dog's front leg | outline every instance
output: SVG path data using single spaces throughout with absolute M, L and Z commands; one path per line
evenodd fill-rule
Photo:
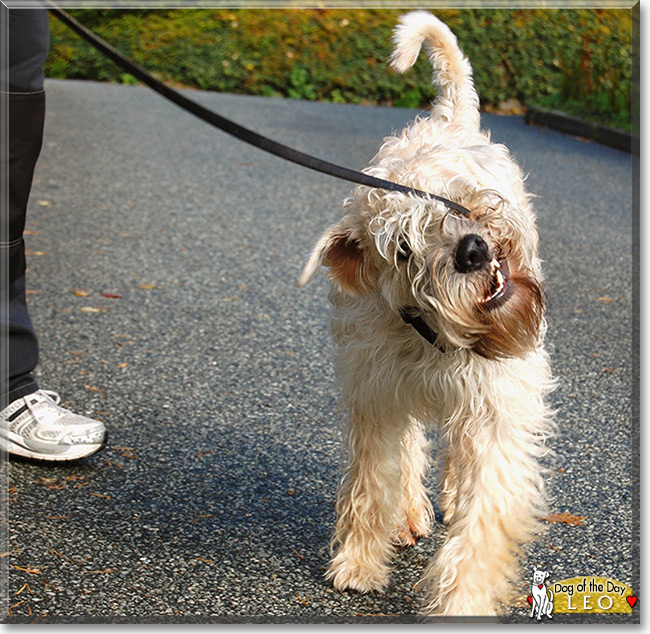
M 378 420 L 353 409 L 350 415 L 348 434 L 349 463 L 338 494 L 337 507 L 338 519 L 332 544 L 334 555 L 329 565 L 327 575 L 337 589 L 353 589 L 361 592 L 380 591 L 387 585 L 390 571 L 389 564 L 394 551 L 394 542 L 401 503 L 401 441 L 406 422 L 387 419 Z
M 507 398 L 492 398 L 486 395 L 480 409 L 455 420 L 449 434 L 449 449 L 457 486 L 454 510 L 446 539 L 424 577 L 430 592 L 425 610 L 426 614 L 457 615 L 493 615 L 503 611 L 513 598 L 512 583 L 518 575 L 517 553 L 541 528 L 538 517 L 544 513 L 543 483 L 537 459 L 544 452 L 543 440 L 547 427 L 546 414 L 540 398 L 529 392 L 519 398 L 515 389 L 508 391 Z

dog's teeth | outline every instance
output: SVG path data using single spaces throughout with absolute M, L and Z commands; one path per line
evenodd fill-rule
M 500 270 L 499 268 L 496 272 L 496 277 L 498 285 L 498 290 L 497 292 L 501 290 L 503 288 L 504 280 L 503 275 Z
M 494 292 L 484 299 L 481 302 L 486 303 L 492 300 L 502 293 L 505 287 L 505 279 L 500 269 L 500 265 L 497 263 L 495 272 L 496 288 Z

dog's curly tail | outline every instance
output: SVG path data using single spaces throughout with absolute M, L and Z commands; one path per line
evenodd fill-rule
M 430 60 L 434 70 L 433 83 L 439 90 L 440 94 L 434 105 L 433 114 L 451 123 L 457 123 L 477 130 L 480 124 L 479 101 L 473 82 L 471 65 L 460 49 L 455 36 L 446 25 L 430 13 L 423 11 L 415 11 L 402 16 L 393 36 L 394 51 L 390 59 L 391 67 L 401 73 L 405 72 L 415 63 L 423 43 L 427 44 Z

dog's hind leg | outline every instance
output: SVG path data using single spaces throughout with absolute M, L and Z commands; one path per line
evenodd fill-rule
M 363 592 L 384 589 L 388 582 L 390 570 L 389 563 L 395 551 L 394 543 L 401 502 L 401 441 L 407 420 L 377 420 L 368 418 L 352 407 L 348 431 L 349 462 L 338 496 L 337 505 L 338 519 L 332 544 L 334 555 L 328 568 L 327 576 L 338 590 L 348 588 Z
M 443 524 L 449 524 L 454 517 L 457 489 L 456 475 L 453 462 L 449 453 L 447 453 L 445 461 L 444 474 L 441 492 L 439 498 L 439 505 L 444 514 Z
M 427 537 L 430 531 L 433 514 L 433 508 L 428 496 L 424 481 L 430 463 L 429 444 L 426 438 L 421 424 L 414 420 L 406 431 L 402 443 L 401 471 L 402 481 L 402 519 L 398 527 L 398 541 L 405 545 L 415 545 L 417 537 Z

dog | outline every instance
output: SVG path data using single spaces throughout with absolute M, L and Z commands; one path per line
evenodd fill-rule
M 410 545 L 430 533 L 434 514 L 424 482 L 430 467 L 428 426 L 438 425 L 444 460 L 440 504 L 448 528 L 445 539 L 421 580 L 427 594 L 420 611 L 425 615 L 495 615 L 507 610 L 519 572 L 517 560 L 522 548 L 540 529 L 539 517 L 545 512 L 544 473 L 538 463 L 553 432 L 552 414 L 545 401 L 553 386 L 548 354 L 542 346 L 546 327 L 535 213 L 520 170 L 504 145 L 494 144 L 480 128 L 479 102 L 470 67 L 450 29 L 430 13 L 416 11 L 403 16 L 395 30 L 392 68 L 403 73 L 415 63 L 422 45 L 427 45 L 439 94 L 428 116 L 420 117 L 399 134 L 387 138 L 365 171 L 374 176 L 452 200 L 471 211 L 467 217 L 432 198 L 359 186 L 345 202 L 343 218 L 324 232 L 309 255 L 297 284 L 306 285 L 321 265 L 329 268 L 332 334 L 337 344 L 335 368 L 348 412 L 346 430 L 348 460 L 336 503 L 338 517 L 326 576 L 338 590 L 383 591 L 389 582 L 390 564 L 400 545 Z
M 550 574 L 546 571 L 535 569 L 533 575 L 533 582 L 531 587 L 532 601 L 532 607 L 530 615 L 531 619 L 537 609 L 537 620 L 541 620 L 544 615 L 551 619 L 554 606 L 552 591 L 548 590 L 545 585 L 545 581 Z

